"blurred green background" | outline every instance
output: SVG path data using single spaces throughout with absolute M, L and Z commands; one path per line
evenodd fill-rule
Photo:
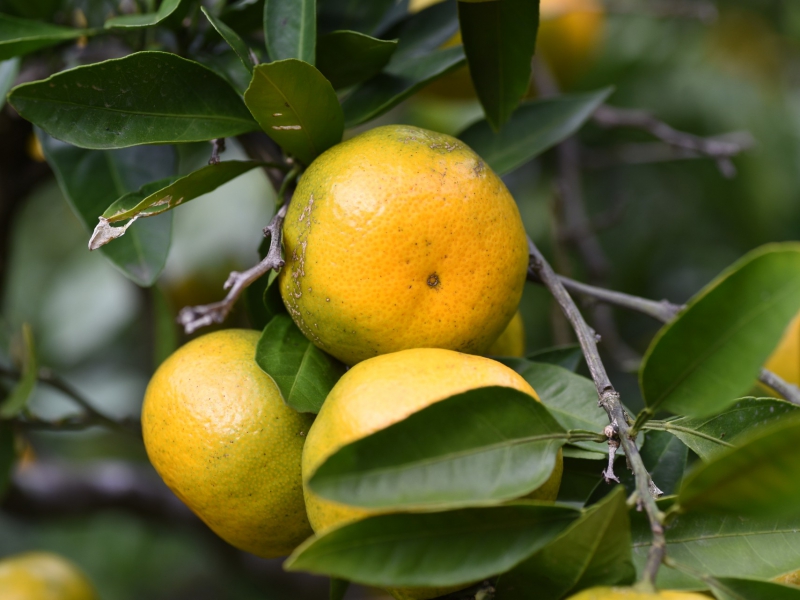
M 751 133 L 756 146 L 733 159 L 737 175 L 726 179 L 713 161 L 705 158 L 676 158 L 648 135 L 635 130 L 606 130 L 590 123 L 580 133 L 583 194 L 610 268 L 603 282 L 609 287 L 641 296 L 683 302 L 743 253 L 766 242 L 800 239 L 800 6 L 793 0 L 727 0 L 716 5 L 704 2 L 663 3 L 630 1 L 605 4 L 596 46 L 560 83 L 565 92 L 615 86 L 610 105 L 647 110 L 677 129 L 704 136 L 743 131 Z M 186 339 L 169 323 L 181 306 L 219 300 L 228 271 L 251 266 L 274 207 L 274 192 L 264 174 L 254 171 L 174 212 L 173 246 L 158 287 L 143 291 L 125 278 L 99 254 L 87 251 L 88 234 L 68 207 L 52 175 L 23 143 L 5 149 L 24 168 L 38 168 L 35 184 L 15 201 L 7 192 L 2 209 L 2 352 L 24 323 L 31 323 L 42 363 L 62 375 L 99 408 L 112 416 L 138 418 L 143 392 L 163 348 Z M 72 559 L 89 574 L 106 600 L 175 599 L 327 598 L 327 579 L 282 574 L 279 561 L 262 561 L 226 546 L 164 492 L 148 464 L 140 440 L 124 434 L 93 429 L 82 432 L 27 432 L 23 438 L 28 446 L 13 489 L 0 508 L 0 556 L 33 549 L 54 550 Z M 583 281 L 591 277 L 569 241 L 560 236 L 555 154 L 551 152 L 505 177 L 531 234 L 561 272 Z M 413 97 L 374 123 L 406 122 L 454 134 L 481 115 L 477 101 L 455 85 L 436 85 Z M 612 378 L 626 403 L 634 409 L 641 405 L 636 379 L 619 358 L 634 358 L 645 350 L 658 324 L 639 315 L 615 311 L 613 317 L 625 347 L 608 355 Z M 529 351 L 571 341 L 545 290 L 529 283 L 521 305 Z M 47 504 L 48 486 L 81 498 L 79 486 L 95 478 L 105 481 L 108 506 L 75 503 L 56 510 Z M 74 406 L 53 390 L 38 385 L 32 405 L 34 413 L 51 420 L 70 413 Z M 0 118 L 3 140 L 30 140 L 31 129 L 5 106 Z M 247 326 L 247 312 L 240 306 L 226 325 Z M 161 492 L 142 499 L 136 489 L 143 482 Z M 242 158 L 242 149 L 230 142 L 224 159 Z M 195 160 L 205 161 L 211 146 L 194 147 Z M 348 598 L 372 597 L 367 590 L 352 590 Z M 24 501 L 27 493 L 43 499 L 41 505 Z

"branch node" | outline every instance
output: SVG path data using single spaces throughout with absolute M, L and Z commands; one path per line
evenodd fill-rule
M 220 158 L 220 154 L 225 151 L 226 147 L 225 142 L 225 138 L 216 138 L 211 140 L 212 148 L 212 153 L 209 159 L 208 164 L 213 165 L 219 164 L 221 160 Z
M 606 483 L 610 483 L 613 481 L 617 483 L 621 483 L 614 471 L 614 463 L 617 452 L 620 446 L 620 442 L 618 438 L 618 433 L 619 429 L 616 420 L 615 420 L 604 428 L 604 434 L 608 439 L 608 446 L 609 450 L 608 463 L 607 467 L 602 473 Z

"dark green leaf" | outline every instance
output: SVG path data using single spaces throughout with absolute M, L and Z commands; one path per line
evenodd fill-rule
M 15 453 L 14 432 L 11 423 L 7 421 L 0 421 L 0 498 L 1 500 L 6 491 L 10 482 L 14 465 L 15 457 Z
M 317 413 L 332 388 L 345 371 L 344 365 L 315 346 L 304 336 L 288 314 L 277 314 L 265 327 L 256 349 L 256 360 L 259 365 L 277 384 L 286 403 L 297 411 Z
M 787 417 L 778 426 L 760 428 L 739 446 L 719 454 L 709 462 L 700 464 L 686 476 L 678 498 L 679 504 L 686 510 L 696 510 L 725 514 L 769 516 L 796 512 L 800 502 L 800 455 L 797 451 L 797 445 L 800 438 L 800 417 Z
M 121 196 L 139 188 L 149 181 L 161 179 L 174 173 L 174 151 L 168 146 L 139 147 L 116 151 L 94 151 L 81 149 L 63 143 L 39 132 L 39 138 L 46 158 L 54 172 L 67 201 L 89 232 L 94 228 L 99 216 L 108 205 Z M 164 266 L 170 245 L 172 212 L 134 223 L 123 238 L 116 243 L 103 247 L 101 251 L 121 272 L 141 286 L 152 286 Z
M 153 360 L 155 369 L 179 347 L 179 333 L 176 318 L 176 313 L 164 292 L 157 286 L 152 286 L 151 291 L 151 296 L 154 326 L 154 337 Z
M 717 600 L 800 600 L 800 587 L 783 585 L 777 583 L 752 579 L 730 578 L 718 578 L 714 581 L 709 581 L 713 593 Z
M 263 28 L 264 0 L 237 0 L 227 4 L 222 10 L 220 14 L 221 18 L 239 35 L 248 36 L 256 31 L 263 32 Z
M 386 428 L 343 447 L 331 456 L 315 471 L 308 484 L 316 494 L 343 504 L 382 509 L 415 508 L 449 508 L 493 504 L 528 494 L 546 482 L 553 470 L 559 449 L 567 439 L 566 433 L 542 405 L 526 393 L 503 387 L 486 387 L 468 391 L 435 403 Z
M 317 55 L 316 66 L 320 71 L 331 83 L 335 89 L 347 87 L 365 80 L 377 74 L 389 61 L 397 46 L 397 40 L 382 40 L 352 31 L 336 31 L 319 38 L 317 46 Z
M 244 40 L 231 28 L 219 19 L 215 17 L 207 11 L 205 7 L 200 7 L 203 13 L 215 29 L 229 45 L 236 54 L 244 66 L 252 73 L 254 66 L 251 56 L 251 52 Z
M 262 331 L 276 314 L 286 312 L 280 293 L 279 287 L 276 282 L 277 274 L 272 270 L 268 275 L 260 278 L 247 287 L 243 295 L 249 320 L 250 327 Z M 262 241 L 258 250 L 259 258 L 263 260 L 268 254 L 270 243 L 270 238 L 266 237 Z
M 182 0 L 161 0 L 161 4 L 156 12 L 150 13 L 126 15 L 110 18 L 105 23 L 105 28 L 136 28 L 149 27 L 157 24 L 171 15 L 177 9 Z
M 13 17 L 5 14 L 0 14 L 0 60 L 5 60 L 13 57 L 27 54 L 39 49 L 77 38 L 89 34 L 87 30 L 64 27 L 38 21 Z
M 486 161 L 495 172 L 502 175 L 511 171 L 532 159 L 551 147 L 559 143 L 574 133 L 584 124 L 611 93 L 611 87 L 589 93 L 565 95 L 525 102 L 516 110 L 511 118 L 498 132 L 494 132 L 488 122 L 484 119 L 470 126 L 458 136 Z
M 590 380 L 556 365 L 544 363 L 532 363 L 520 373 L 536 391 L 542 402 L 549 410 L 553 417 L 566 429 L 583 429 L 600 433 L 608 423 L 608 418 L 605 412 L 598 406 L 595 386 Z M 607 453 L 607 445 L 590 442 L 578 442 L 574 445 L 592 452 Z
M 646 442 L 641 449 L 641 454 L 644 462 L 654 481 L 664 494 L 669 495 L 677 493 L 687 464 L 688 450 L 687 446 L 679 439 L 661 431 L 651 431 L 646 434 Z
M 322 152 L 341 141 L 343 130 L 343 119 L 342 110 L 332 86 L 318 70 L 310 64 L 294 59 L 289 59 L 267 64 L 258 65 L 255 69 L 251 83 L 244 97 L 248 108 L 266 133 L 287 152 L 307 165 Z
M 22 325 L 20 351 L 20 377 L 11 391 L 0 406 L 0 418 L 11 418 L 24 409 L 35 388 L 38 375 L 38 358 L 33 335 L 30 325 L 26 323 Z
M 582 350 L 579 344 L 570 344 L 570 345 L 548 348 L 528 354 L 527 359 L 534 362 L 555 364 L 573 372 L 576 371 L 583 358 Z
M 597 458 L 604 459 L 603 455 L 586 452 L 590 459 L 568 457 L 565 451 L 564 456 L 564 466 L 561 483 L 556 501 L 578 508 L 584 507 L 595 490 L 603 481 L 602 472 L 604 465 L 597 462 Z M 603 482 L 602 485 L 607 485 Z
M 683 417 L 663 422 L 650 422 L 648 426 L 657 425 L 677 437 L 704 460 L 710 460 L 718 453 L 734 445 L 736 437 L 754 428 L 785 418 L 785 415 L 799 412 L 800 408 L 786 401 L 768 398 L 742 398 L 732 408 L 721 414 L 704 418 Z
M 298 59 L 313 65 L 315 58 L 316 28 L 316 0 L 264 0 L 264 32 L 267 49 L 271 60 Z
M 239 96 L 226 81 L 209 69 L 195 62 L 165 52 L 139 52 L 125 57 L 63 71 L 44 80 L 18 86 L 9 94 L 9 102 L 23 117 L 37 125 L 54 137 L 84 148 L 108 149 L 147 144 L 200 141 L 237 135 L 257 128 Z
M 5 105 L 7 92 L 11 89 L 18 74 L 20 61 L 19 58 L 13 58 L 0 62 L 0 110 Z
M 342 578 L 370 585 L 387 586 L 446 586 L 472 582 L 508 570 L 548 543 L 578 517 L 579 512 L 565 507 L 527 502 L 520 502 L 502 506 L 466 509 L 447 512 L 416 514 L 393 514 L 372 517 L 331 530 L 324 535 L 312 537 L 297 548 L 284 565 L 289 570 L 303 570 Z
M 764 246 L 749 253 L 721 274 L 690 301 L 685 309 L 671 322 L 663 327 L 648 349 L 640 373 L 641 388 L 645 402 L 651 412 L 665 410 L 679 414 L 698 417 L 718 413 L 733 403 L 752 387 L 762 366 L 778 343 L 788 323 L 800 307 L 800 242 Z
M 125 233 L 124 227 L 112 228 L 107 224 L 142 217 L 151 217 L 168 211 L 212 191 L 261 164 L 255 161 L 225 161 L 217 164 L 208 165 L 176 180 L 171 178 L 147 184 L 137 191 L 124 195 L 109 206 L 102 215 L 103 219 L 97 226 L 88 247 L 93 251 Z
M 331 578 L 330 581 L 329 600 L 343 600 L 346 593 L 348 589 L 350 584 L 347 580 L 335 578 Z
M 539 19 L 539 4 L 530 0 L 505 0 L 497 2 L 457 2 L 461 34 L 472 80 L 488 122 L 496 130 L 508 120 L 529 87 L 531 75 L 531 62 L 534 52 Z
M 326 33 L 338 30 L 353 30 L 372 35 L 382 35 L 384 27 L 382 25 L 386 18 L 390 18 L 397 11 L 403 14 L 407 13 L 408 0 L 371 0 L 367 2 L 343 2 L 339 0 L 317 0 L 318 25 L 321 32 Z
M 602 585 L 620 585 L 632 583 L 635 578 L 635 571 L 631 557 L 631 532 L 625 491 L 622 486 L 618 486 L 605 499 L 590 508 L 560 536 L 510 571 L 501 576 L 496 586 L 499 597 L 509 600 L 528 600 L 532 597 L 531 586 L 535 585 L 535 600 L 558 600 L 586 588 Z
M 398 48 L 392 59 L 392 64 L 405 63 L 425 56 L 433 51 L 438 49 L 452 38 L 458 31 L 458 12 L 456 0 L 446 0 L 432 5 L 417 13 L 409 16 L 399 23 L 390 33 L 399 40 Z
M 389 110 L 433 80 L 463 65 L 465 59 L 462 46 L 458 46 L 435 51 L 426 56 L 404 63 L 387 65 L 385 71 L 363 83 L 342 103 L 346 127 L 353 127 L 377 117 Z
M 263 302 L 266 313 L 269 317 L 269 321 L 275 316 L 279 314 L 288 314 L 282 299 L 280 292 L 280 286 L 276 283 L 277 277 L 272 280 L 264 291 L 263 296 Z

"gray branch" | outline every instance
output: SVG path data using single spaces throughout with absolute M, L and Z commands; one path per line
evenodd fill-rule
M 660 492 L 654 483 L 643 462 L 630 427 L 628 416 L 622 406 L 619 394 L 612 385 L 598 352 L 596 334 L 588 325 L 559 278 L 529 237 L 530 269 L 547 288 L 556 300 L 575 331 L 579 341 L 598 394 L 599 404 L 606 412 L 612 427 L 617 433 L 619 441 L 625 452 L 629 467 L 633 471 L 638 499 L 638 504 L 647 514 L 652 535 L 652 543 L 643 575 L 644 582 L 654 587 L 656 575 L 666 551 L 666 544 L 663 525 L 664 515 L 658 508 L 655 499 Z

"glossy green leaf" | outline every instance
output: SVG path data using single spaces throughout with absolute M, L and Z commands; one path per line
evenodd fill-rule
M 455 0 L 446 0 L 409 17 L 391 31 L 391 37 L 398 37 L 398 46 L 383 72 L 368 80 L 354 90 L 342 103 L 346 127 L 352 127 L 381 115 L 435 79 L 463 65 L 466 59 L 461 46 L 439 49 L 441 45 L 453 36 L 458 28 Z
M 344 365 L 315 346 L 304 336 L 288 314 L 277 314 L 265 327 L 256 349 L 256 362 L 277 384 L 286 403 L 299 412 L 317 413 L 332 388 L 345 371 Z
M 677 437 L 704 460 L 710 460 L 716 455 L 735 444 L 737 437 L 758 427 L 783 419 L 790 414 L 800 412 L 800 407 L 782 400 L 767 398 L 743 398 L 727 411 L 721 414 L 703 418 L 684 417 L 662 422 L 649 422 L 648 427 L 657 426 Z
M 349 128 L 376 118 L 389 110 L 435 79 L 452 71 L 463 65 L 465 60 L 462 47 L 459 46 L 436 51 L 424 57 L 400 64 L 389 64 L 383 72 L 365 82 L 342 102 L 345 118 L 345 125 Z
M 788 323 L 800 307 L 800 242 L 766 245 L 749 253 L 726 270 L 691 300 L 684 311 L 662 329 L 652 342 L 645 356 L 640 373 L 640 381 L 643 396 L 649 411 L 664 410 L 679 414 L 698 417 L 718 413 L 733 403 L 751 388 L 762 366 L 779 341 Z
M 301 570 L 343 578 L 364 584 L 382 586 L 446 586 L 472 582 L 508 570 L 551 541 L 579 516 L 579 512 L 566 507 L 525 502 L 520 502 L 501 506 L 465 509 L 447 512 L 413 514 L 393 514 L 372 517 L 331 530 L 323 535 L 312 537 L 295 550 L 283 566 L 289 570 Z
M 6 101 L 6 95 L 13 86 L 15 80 L 19 71 L 20 58 L 13 58 L 0 62 L 0 108 L 1 110 Z
M 690 565 L 696 570 L 720 576 L 771 579 L 796 570 L 800 561 L 800 515 L 796 511 L 790 516 L 775 519 L 757 515 L 752 517 L 690 513 L 680 515 L 671 522 L 666 531 L 667 555 L 679 563 Z M 633 560 L 640 574 L 645 564 L 652 537 L 645 514 L 633 511 L 632 516 L 633 548 Z M 659 572 L 657 583 L 660 589 L 701 589 L 707 587 L 704 583 L 680 571 L 662 567 Z
M 91 32 L 86 30 L 63 27 L 40 21 L 19 18 L 0 13 L 0 60 L 5 60 L 13 57 L 27 54 L 43 48 L 81 37 Z
M 585 452 L 589 459 L 581 457 L 575 458 L 567 456 L 565 451 L 564 456 L 564 466 L 561 483 L 556 501 L 578 508 L 582 508 L 588 504 L 597 487 L 601 485 L 608 485 L 603 481 L 602 472 L 605 466 L 598 458 L 602 461 L 607 457 L 596 453 Z
M 489 2 L 458 2 L 458 12 L 462 39 L 468 62 L 471 78 L 489 124 L 496 130 L 507 121 L 528 89 L 531 76 L 531 62 L 534 52 L 539 19 L 539 4 L 530 0 L 504 0 Z
M 331 83 L 335 89 L 347 87 L 365 80 L 379 73 L 389 61 L 397 46 L 397 40 L 383 40 L 353 31 L 336 31 L 320 37 L 317 44 L 317 53 L 316 66 L 320 71 Z
M 318 70 L 310 64 L 294 59 L 290 59 L 259 65 L 255 69 L 251 83 L 244 96 L 247 106 L 263 130 L 287 152 L 306 164 L 310 164 L 316 157 L 330 147 L 340 142 L 343 134 L 343 119 L 342 110 L 332 86 Z
M 136 218 L 151 217 L 168 211 L 214 190 L 241 175 L 262 164 L 255 161 L 224 161 L 217 164 L 208 165 L 176 180 L 171 178 L 150 183 L 137 191 L 126 194 L 110 205 L 103 213 L 103 218 L 96 227 L 89 246 L 92 251 L 115 239 L 119 239 L 125 232 L 125 227 L 112 228 L 109 224 Z
M 588 379 L 556 365 L 544 363 L 532 363 L 520 373 L 536 391 L 542 402 L 562 427 L 568 430 L 575 429 L 583 429 L 600 433 L 608 423 L 608 415 L 598 406 L 597 393 L 594 384 Z M 607 445 L 590 442 L 577 442 L 576 445 L 585 450 L 600 453 L 607 453 Z
M 772 582 L 752 579 L 732 578 L 716 578 L 711 584 L 712 591 L 717 600 L 800 600 L 800 587 L 784 585 Z
M 74 147 L 39 132 L 39 139 L 46 157 L 68 202 L 88 231 L 92 230 L 98 222 L 98 216 L 116 199 L 143 186 L 149 181 L 162 179 L 173 174 L 175 162 L 173 149 L 167 146 L 143 146 L 116 151 L 92 151 Z M 149 286 L 154 283 L 164 266 L 170 245 L 172 212 L 134 223 L 123 238 L 112 244 L 104 247 L 100 250 L 120 271 L 139 285 Z
M 686 510 L 698 510 L 726 514 L 768 516 L 786 514 L 796 510 L 800 503 L 800 455 L 797 451 L 797 445 L 800 438 L 800 417 L 787 417 L 776 426 L 760 428 L 739 446 L 721 453 L 708 462 L 699 465 L 688 474 L 679 493 L 678 502 Z
M 264 0 L 264 32 L 268 54 L 272 60 L 297 59 L 313 65 L 315 58 L 316 30 L 316 0 Z
M 22 325 L 20 351 L 20 377 L 8 395 L 0 405 L 0 418 L 10 418 L 16 415 L 25 408 L 36 386 L 38 374 L 38 357 L 32 330 L 30 324 L 26 323 Z
M 205 7 L 200 7 L 203 13 L 214 28 L 228 44 L 233 50 L 245 67 L 252 73 L 254 66 L 250 49 L 244 41 L 234 30 L 219 19 L 208 12 Z
M 486 387 L 468 391 L 435 403 L 384 429 L 341 448 L 324 462 L 310 478 L 308 485 L 316 494 L 343 504 L 382 509 L 415 508 L 448 508 L 492 504 L 526 495 L 542 485 L 552 473 L 559 449 L 567 439 L 566 432 L 541 404 L 525 393 L 505 387 Z
M 329 600 L 343 600 L 349 587 L 350 583 L 346 580 L 335 578 L 331 578 L 330 583 L 329 596 Z
M 0 501 L 7 490 L 12 476 L 15 458 L 15 453 L 14 432 L 11 423 L 7 421 L 0 421 Z
M 122 148 L 135 145 L 201 141 L 238 135 L 258 128 L 240 98 L 226 81 L 209 69 L 195 62 L 165 52 L 139 52 L 125 57 L 63 71 L 44 80 L 17 86 L 9 96 L 9 102 L 25 118 L 55 137 L 80 147 L 96 149 Z
M 604 585 L 623 585 L 632 583 L 635 578 L 635 570 L 631 557 L 631 531 L 625 492 L 623 486 L 616 486 L 615 490 L 599 503 L 591 507 L 561 535 L 532 556 L 507 573 L 501 575 L 496 586 L 498 597 L 510 600 L 530 600 L 531 590 L 535 584 L 536 600 L 559 600 L 589 587 Z
M 470 126 L 458 136 L 486 161 L 495 172 L 502 175 L 515 169 L 572 135 L 584 124 L 611 93 L 612 88 L 605 88 L 591 93 L 573 94 L 535 100 L 524 103 L 516 110 L 511 118 L 498 132 L 494 132 L 488 121 L 484 119 Z
M 579 344 L 572 344 L 562 346 L 547 348 L 528 354 L 527 359 L 534 362 L 553 364 L 564 368 L 575 373 L 583 358 L 582 350 Z
M 125 15 L 111 18 L 106 21 L 104 26 L 108 29 L 113 28 L 140 28 L 153 26 L 159 23 L 171 15 L 179 6 L 182 0 L 161 0 L 161 4 L 156 12 L 150 13 Z

